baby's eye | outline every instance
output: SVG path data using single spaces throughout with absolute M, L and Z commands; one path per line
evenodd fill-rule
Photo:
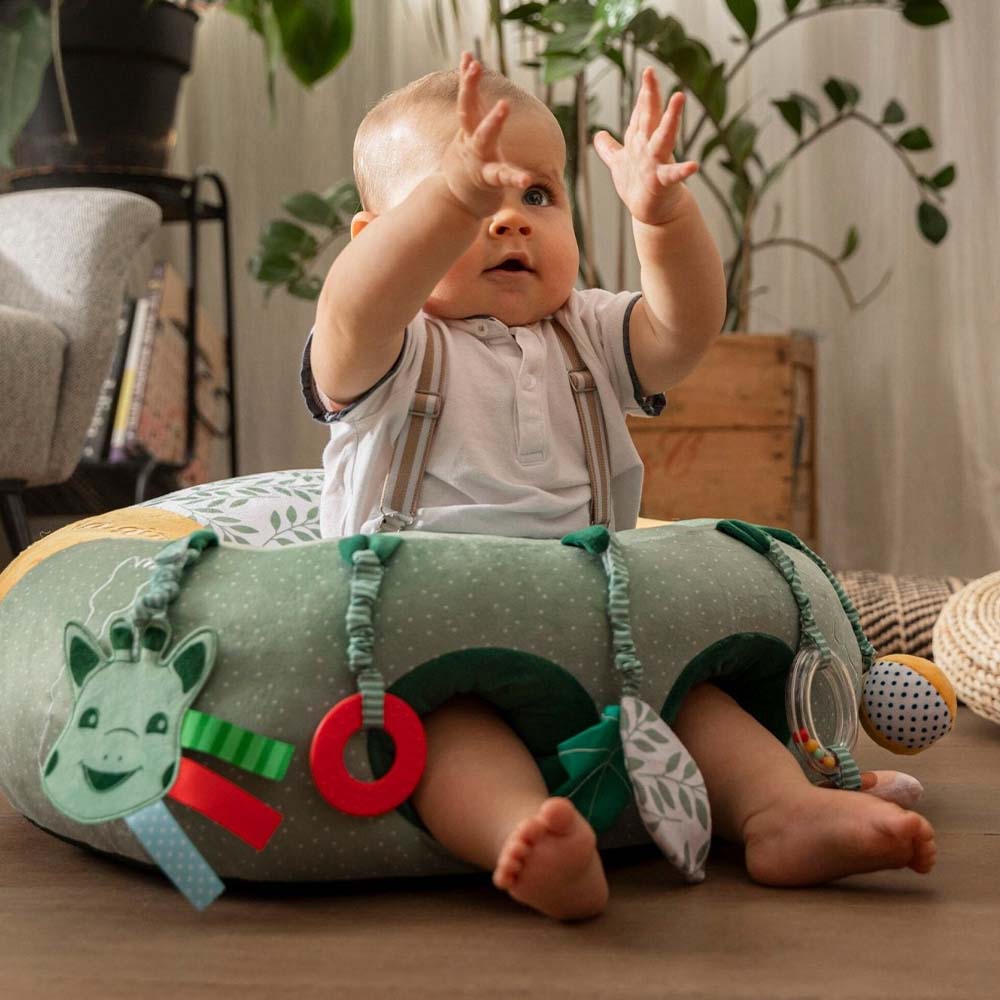
M 535 185 L 528 188 L 523 195 L 523 200 L 525 204 L 534 207 L 544 207 L 552 204 L 552 195 L 548 188 L 541 185 Z

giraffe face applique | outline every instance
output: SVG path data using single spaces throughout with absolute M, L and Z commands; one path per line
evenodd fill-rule
M 214 632 L 203 628 L 188 635 L 165 654 L 169 633 L 162 624 L 149 625 L 141 632 L 138 654 L 133 651 L 134 635 L 130 624 L 120 620 L 110 626 L 111 656 L 85 627 L 73 622 L 66 627 L 64 649 L 75 700 L 72 714 L 44 764 L 42 782 L 47 796 L 60 811 L 82 823 L 100 823 L 128 815 L 162 798 L 176 780 L 181 751 L 181 725 L 185 714 L 201 690 L 215 661 L 217 642 Z

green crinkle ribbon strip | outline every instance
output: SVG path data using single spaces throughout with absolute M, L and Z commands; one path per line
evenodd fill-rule
M 210 529 L 202 529 L 169 544 L 159 551 L 154 558 L 156 568 L 148 584 L 138 592 L 130 609 L 129 616 L 137 631 L 141 631 L 149 623 L 166 621 L 166 608 L 179 594 L 181 577 L 186 569 L 199 559 L 205 549 L 218 545 L 218 536 Z
M 791 532 L 778 528 L 765 528 L 769 535 L 803 552 L 823 573 L 835 591 L 842 607 L 849 620 L 859 646 L 862 657 L 862 671 L 867 673 L 877 656 L 877 652 L 868 640 L 861 625 L 859 615 L 855 606 L 836 577 L 822 558 Z
M 339 547 L 342 557 L 352 567 L 346 623 L 348 638 L 348 667 L 356 677 L 362 698 L 362 716 L 364 728 L 382 728 L 384 723 L 384 705 L 385 683 L 381 674 L 375 666 L 373 653 L 374 639 L 373 613 L 387 562 L 391 559 L 403 540 L 395 536 L 371 535 L 355 535 L 341 540 Z
M 184 716 L 181 732 L 181 747 L 206 753 L 231 763 L 247 771 L 271 780 L 280 781 L 285 776 L 295 749 L 293 745 L 277 739 L 269 738 L 209 714 L 190 708 Z
M 831 661 L 831 650 L 818 626 L 812 609 L 811 602 L 802 585 L 793 562 L 776 541 L 768 537 L 769 546 L 766 556 L 786 580 L 798 607 L 800 620 L 800 629 L 803 634 L 819 651 L 823 668 L 829 667 Z
M 603 526 L 596 525 L 567 535 L 561 539 L 563 544 L 575 546 L 601 556 L 608 582 L 608 617 L 612 632 L 615 666 L 622 677 L 622 696 L 637 696 L 641 681 L 643 669 L 636 655 L 630 624 L 629 583 L 628 567 L 619 540 Z

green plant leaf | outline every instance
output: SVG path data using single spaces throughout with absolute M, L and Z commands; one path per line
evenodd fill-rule
M 333 70 L 350 49 L 353 25 L 351 0 L 271 0 L 281 36 L 282 50 L 286 63 L 297 78 L 306 86 L 310 86 Z
M 795 131 L 797 135 L 801 136 L 803 123 L 802 114 L 802 110 L 798 102 L 791 99 L 780 100 L 772 101 L 772 104 L 777 108 L 788 125 Z
M 547 5 L 537 2 L 528 2 L 502 14 L 503 19 L 513 21 L 534 19 L 544 8 Z
M 937 245 L 945 238 L 948 230 L 948 221 L 941 211 L 931 203 L 923 200 L 918 209 L 918 226 L 923 236 L 930 242 Z
M 309 276 L 293 278 L 288 284 L 287 288 L 289 293 L 294 296 L 305 300 L 314 301 L 318 298 L 321 291 L 323 282 L 320 278 L 314 275 Z
M 17 14 L 12 27 L 0 25 L 0 166 L 12 167 L 12 150 L 14 143 L 37 106 L 46 70 L 51 60 L 50 25 L 49 17 L 33 4 L 26 4 Z
M 882 117 L 882 124 L 888 124 L 890 125 L 902 123 L 905 119 L 905 111 L 898 101 L 892 99 L 886 105 Z
M 905 149 L 912 151 L 923 151 L 933 148 L 932 140 L 926 130 L 922 127 L 916 127 L 903 133 L 897 140 L 896 144 Z
M 784 0 L 784 4 L 787 15 L 792 15 L 802 0 Z
M 792 92 L 789 97 L 798 103 L 804 115 L 809 118 L 817 125 L 820 123 L 820 112 L 816 103 L 810 98 L 798 92 Z
M 303 191 L 287 197 L 282 200 L 282 207 L 294 217 L 308 223 L 320 225 L 332 228 L 339 223 L 339 218 L 334 208 L 328 201 L 311 191 Z
M 851 82 L 842 78 L 830 77 L 824 84 L 823 89 L 827 96 L 838 112 L 843 110 L 844 106 L 854 106 L 860 101 L 861 95 L 859 88 Z
M 840 261 L 845 261 L 853 255 L 859 244 L 859 235 L 856 227 L 851 225 L 846 235 L 844 247 L 839 258 Z
M 250 272 L 254 278 L 265 284 L 276 284 L 286 282 L 299 272 L 299 266 L 296 261 L 286 254 L 280 254 L 266 255 L 256 254 L 250 258 L 248 265 Z
M 627 30 L 636 45 L 645 45 L 652 41 L 660 27 L 660 19 L 656 11 L 651 8 L 642 8 L 628 25 Z
M 262 232 L 260 249 L 265 257 L 287 254 L 308 257 L 314 255 L 317 249 L 317 242 L 314 237 L 299 225 L 285 220 L 272 220 Z
M 748 41 L 752 40 L 756 32 L 758 20 L 758 9 L 755 0 L 726 0 L 726 5 L 743 30 Z
M 586 68 L 587 60 L 578 56 L 560 53 L 545 56 L 543 79 L 544 83 L 555 83 L 560 80 L 573 77 Z
M 940 0 L 906 0 L 901 11 L 903 18 L 916 26 L 929 27 L 942 23 L 950 19 L 949 11 Z
M 598 0 L 594 15 L 616 34 L 622 34 L 638 13 L 642 5 L 641 0 Z
M 940 190 L 948 187 L 956 180 L 956 168 L 954 164 L 949 164 L 932 177 L 929 182 L 933 187 Z

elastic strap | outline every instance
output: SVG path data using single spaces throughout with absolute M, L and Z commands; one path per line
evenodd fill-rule
M 610 473 L 609 450 L 606 425 L 597 387 L 592 374 L 587 367 L 570 335 L 553 316 L 552 323 L 562 348 L 585 447 L 585 456 L 591 488 L 590 521 L 592 525 L 610 526 Z
M 395 445 L 388 475 L 383 489 L 380 508 L 382 516 L 377 531 L 395 532 L 410 526 L 415 519 L 420 497 L 420 492 L 428 458 L 443 406 L 447 368 L 445 343 L 442 335 L 436 327 L 430 326 L 426 337 L 424 355 L 417 387 L 408 412 L 407 423 Z

